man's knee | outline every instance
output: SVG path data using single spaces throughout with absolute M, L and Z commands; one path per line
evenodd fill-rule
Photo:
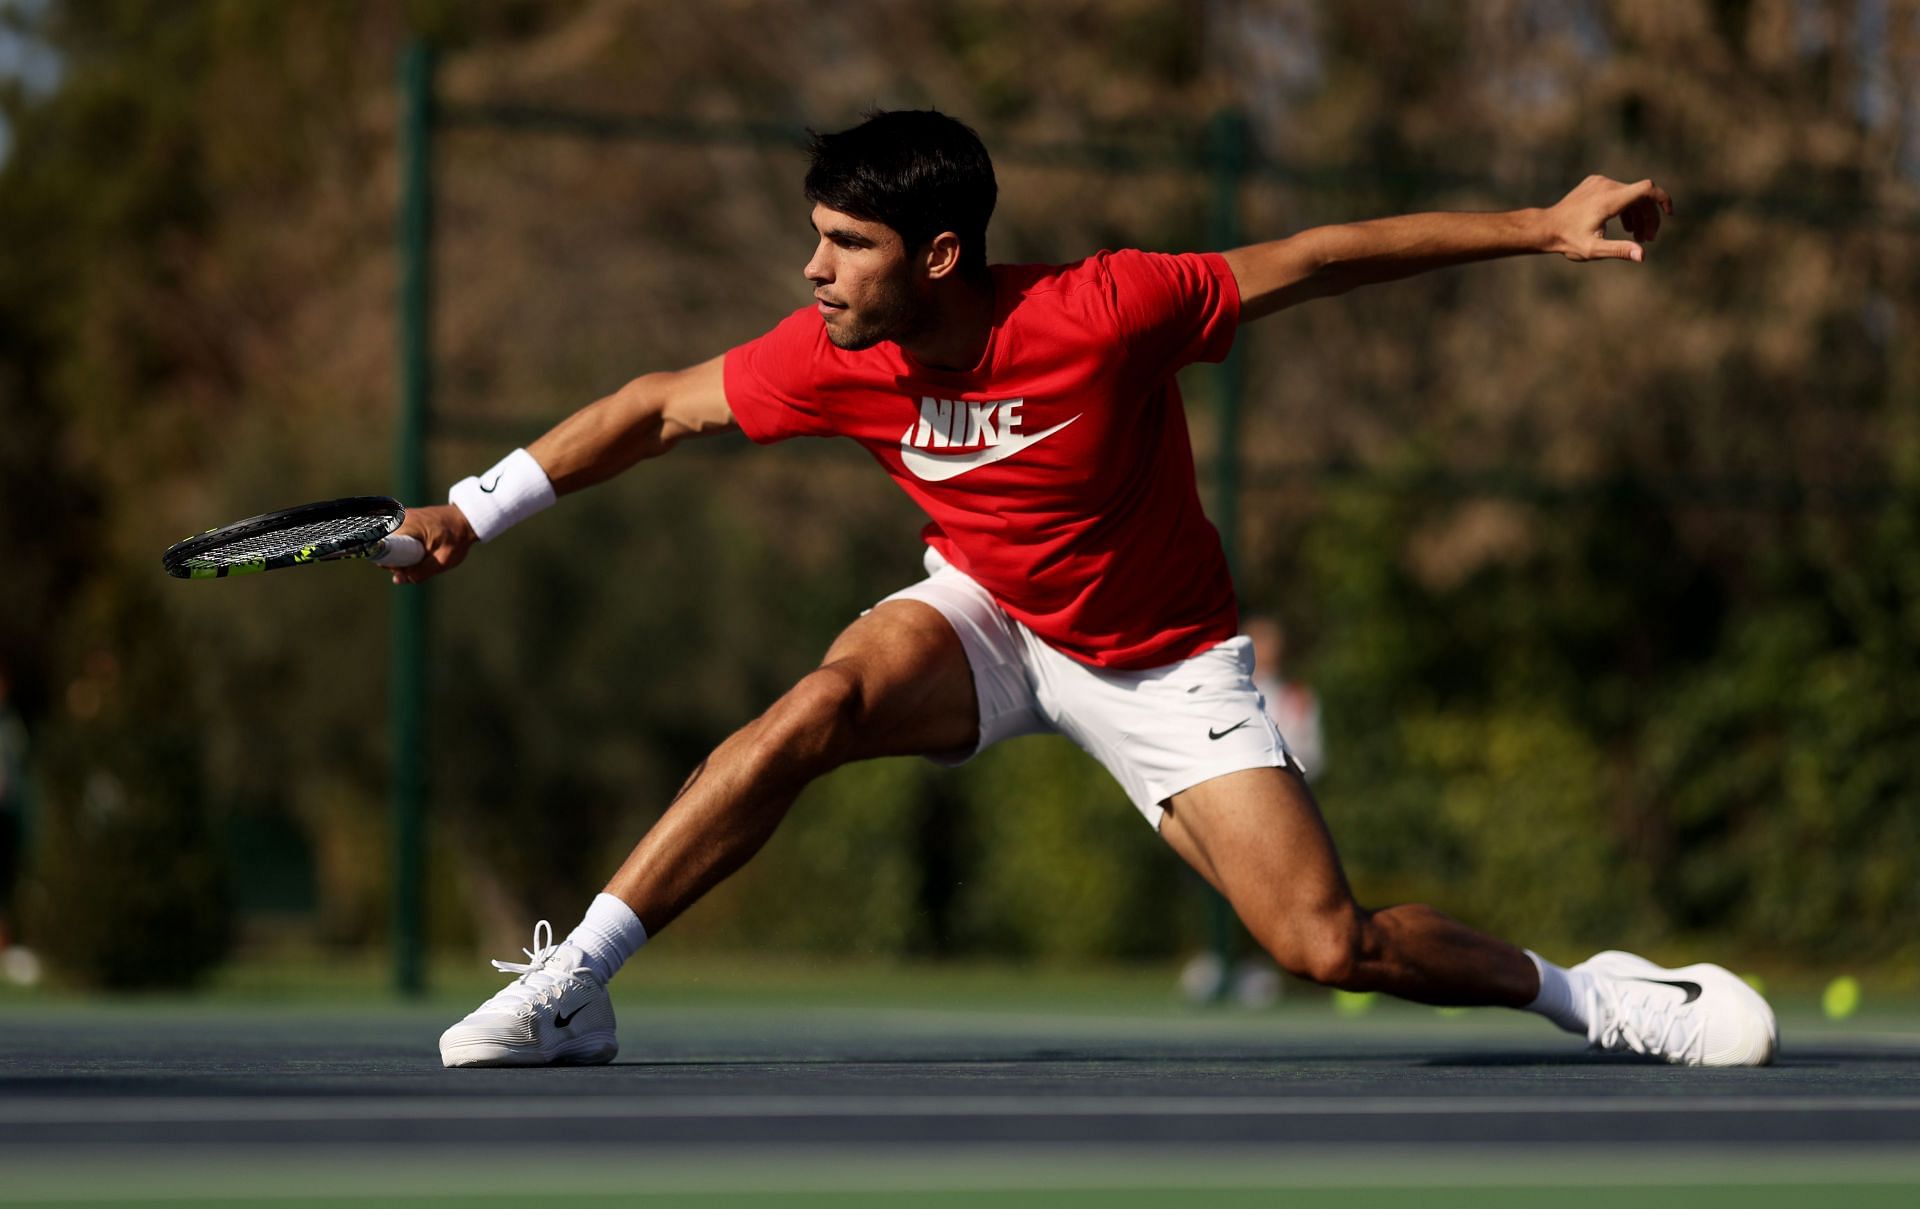
M 1261 938 L 1276 962 L 1289 973 L 1312 982 L 1339 989 L 1350 989 L 1361 966 L 1365 948 L 1365 913 L 1350 903 L 1285 920 Z
M 831 663 L 806 675 L 762 716 L 759 723 L 761 744 L 769 759 L 788 765 L 807 776 L 818 776 L 845 762 L 865 710 L 860 680 L 852 670 Z

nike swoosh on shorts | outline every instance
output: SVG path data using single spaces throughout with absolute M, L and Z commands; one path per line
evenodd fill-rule
M 924 481 L 937 482 L 948 480 L 1009 457 L 1065 428 L 1081 416 L 1077 416 L 1037 433 L 1012 437 L 997 444 L 959 454 L 931 455 L 909 445 L 903 435 L 901 449 L 903 463 L 908 471 Z

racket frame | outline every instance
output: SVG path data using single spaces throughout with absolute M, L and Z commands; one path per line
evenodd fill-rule
M 358 496 L 318 502 L 254 516 L 215 528 L 173 544 L 162 556 L 163 569 L 174 578 L 201 579 L 234 577 L 320 562 L 356 559 L 378 559 L 387 553 L 387 538 L 404 521 L 405 509 L 394 499 L 383 496 Z M 362 516 L 384 523 L 384 527 L 368 533 L 349 534 L 249 560 L 221 566 L 189 566 L 190 560 L 216 548 L 249 538 L 328 521 Z

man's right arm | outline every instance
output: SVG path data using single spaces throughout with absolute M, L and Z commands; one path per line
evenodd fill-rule
M 641 376 L 613 394 L 577 411 L 528 447 L 546 473 L 558 496 L 604 481 L 643 460 L 661 455 L 684 439 L 733 429 L 734 421 L 726 400 L 723 382 L 723 357 L 716 357 L 691 369 Z
M 722 356 L 685 370 L 645 375 L 569 416 L 527 448 L 546 475 L 556 495 L 564 495 L 610 478 L 643 460 L 661 455 L 686 438 L 727 431 L 736 426 L 725 396 Z M 459 565 L 478 538 L 459 507 L 449 504 L 410 509 L 399 531 L 420 538 L 428 551 L 421 564 L 393 571 L 394 583 L 417 583 Z

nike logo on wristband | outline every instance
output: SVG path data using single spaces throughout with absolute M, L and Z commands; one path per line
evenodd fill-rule
M 916 477 L 927 482 L 943 482 L 1010 457 L 1064 429 L 1081 416 L 1075 416 L 1042 431 L 1030 434 L 1020 432 L 1024 399 L 989 402 L 956 401 L 923 397 L 920 401 L 920 418 L 904 432 L 900 442 L 903 466 Z M 979 447 L 956 452 L 928 452 L 978 443 Z
M 495 491 L 500 484 L 503 474 L 495 474 L 491 486 L 483 482 L 478 484 L 480 492 L 491 494 Z

